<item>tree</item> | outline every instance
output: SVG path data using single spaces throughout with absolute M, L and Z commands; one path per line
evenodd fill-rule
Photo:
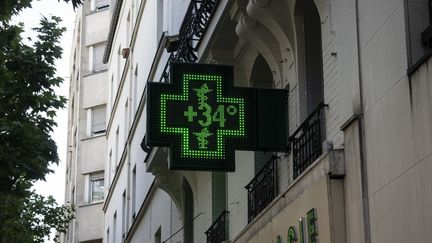
M 46 198 L 36 194 L 31 188 L 34 182 L 45 179 L 45 175 L 51 172 L 49 165 L 58 164 L 57 146 L 50 135 L 56 125 L 54 118 L 57 110 L 65 106 L 66 99 L 55 94 L 54 88 L 62 83 L 63 79 L 55 75 L 55 60 L 61 57 L 62 50 L 58 42 L 65 28 L 59 28 L 60 18 L 53 16 L 49 18 L 43 17 L 40 22 L 40 26 L 34 29 L 38 32 L 37 38 L 30 44 L 25 44 L 21 36 L 23 29 L 22 24 L 15 25 L 10 22 L 11 17 L 31 4 L 31 0 L 0 0 L 0 167 L 0 242 L 43 242 L 43 237 L 48 237 L 51 228 L 63 233 L 68 222 L 73 218 L 73 208 L 64 206 L 58 206 L 52 197 Z M 73 0 L 76 4 L 80 0 Z
M 68 224 L 73 218 L 73 208 L 66 206 L 58 206 L 55 200 L 52 196 L 46 198 L 32 191 L 28 197 L 14 197 L 14 195 L 10 195 L 2 198 L 3 202 L 0 205 L 1 212 L 10 213 L 8 212 L 16 213 L 16 215 L 8 215 L 1 221 L 0 234 L 0 242 L 31 242 L 40 243 L 44 242 L 45 238 L 49 238 L 51 229 L 55 229 L 59 232 L 66 232 Z M 58 242 L 58 233 L 54 240 Z

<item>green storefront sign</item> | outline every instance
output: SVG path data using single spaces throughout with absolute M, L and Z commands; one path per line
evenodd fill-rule
M 307 213 L 306 220 L 306 226 L 305 224 L 305 220 L 303 217 L 299 219 L 298 231 L 294 226 L 289 226 L 287 233 L 287 243 L 318 243 L 317 219 L 316 210 L 316 209 L 312 209 Z M 283 237 L 279 235 L 276 238 L 276 243 L 283 243 Z M 305 226 L 307 227 L 306 231 L 306 235 L 305 232 Z M 306 236 L 307 233 L 307 238 Z

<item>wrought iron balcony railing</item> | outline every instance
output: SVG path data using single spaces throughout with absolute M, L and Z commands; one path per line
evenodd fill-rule
M 323 136 L 322 132 L 323 120 L 323 108 L 327 106 L 321 102 L 315 109 L 305 120 L 294 133 L 290 136 L 289 141 L 291 143 L 293 154 L 293 178 L 296 178 L 322 154 L 322 148 Z
M 179 31 L 179 41 L 177 50 L 171 54 L 161 77 L 161 82 L 169 82 L 169 61 L 196 62 L 198 58 L 196 52 L 207 29 L 211 19 L 220 1 L 221 0 L 191 0 L 191 1 Z
M 207 236 L 207 243 L 220 243 L 224 241 L 228 240 L 227 233 L 228 225 L 228 216 L 229 212 L 224 210 L 221 214 L 213 223 L 205 233 Z
M 251 181 L 245 188 L 247 189 L 248 193 L 248 222 L 252 221 L 258 214 L 264 210 L 277 195 L 277 166 L 276 161 L 277 157 L 273 156 Z

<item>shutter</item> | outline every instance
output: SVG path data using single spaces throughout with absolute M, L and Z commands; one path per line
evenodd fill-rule
M 92 109 L 92 129 L 91 131 L 93 135 L 98 133 L 105 132 L 106 128 L 106 106 Z
M 220 216 L 222 212 L 226 210 L 226 173 L 224 172 L 213 172 L 212 175 L 212 220 L 213 222 Z

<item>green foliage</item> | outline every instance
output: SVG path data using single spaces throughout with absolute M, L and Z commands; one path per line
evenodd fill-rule
M 20 36 L 23 27 L 6 24 L 0 31 L 0 139 L 0 158 L 2 169 L 0 173 L 0 191 L 6 190 L 11 192 L 21 190 L 19 181 L 31 181 L 44 179 L 46 174 L 50 172 L 49 165 L 53 163 L 58 163 L 57 147 L 50 134 L 56 124 L 54 120 L 55 112 L 58 108 L 63 108 L 66 100 L 64 97 L 56 95 L 53 88 L 60 85 L 63 79 L 54 75 L 56 70 L 54 64 L 55 60 L 61 57 L 62 50 L 59 44 L 59 39 L 65 29 L 57 27 L 60 21 L 59 17 L 52 17 L 48 19 L 44 17 L 41 21 L 41 26 L 35 29 L 39 32 L 38 37 L 33 46 L 24 45 Z
M 45 179 L 46 174 L 52 172 L 49 166 L 59 162 L 56 145 L 50 134 L 56 125 L 54 118 L 57 110 L 65 107 L 66 98 L 55 94 L 54 88 L 62 83 L 63 79 L 56 76 L 55 61 L 61 57 L 62 51 L 59 41 L 61 36 L 65 29 L 58 27 L 61 19 L 57 17 L 41 18 L 40 26 L 34 29 L 38 34 L 36 39 L 30 44 L 25 44 L 22 39 L 23 26 L 11 24 L 10 20 L 12 16 L 31 5 L 31 0 L 0 0 L 0 167 L 0 242 L 43 242 L 44 237 L 49 237 L 50 230 L 54 229 L 58 232 L 65 232 L 68 223 L 73 219 L 73 209 L 68 206 L 58 206 L 52 197 L 44 198 L 30 189 L 35 181 Z M 72 0 L 76 5 L 80 0 Z
M 27 242 L 42 243 L 46 239 L 50 239 L 50 235 L 51 229 L 56 229 L 58 233 L 65 232 L 66 232 L 69 222 L 73 219 L 74 211 L 72 207 L 64 206 L 58 206 L 54 198 L 50 196 L 48 198 L 38 195 L 33 191 L 26 197 L 20 197 L 13 195 L 2 196 L 2 203 L 0 203 L 0 233 L 0 242 Z M 58 241 L 58 235 L 53 240 Z

